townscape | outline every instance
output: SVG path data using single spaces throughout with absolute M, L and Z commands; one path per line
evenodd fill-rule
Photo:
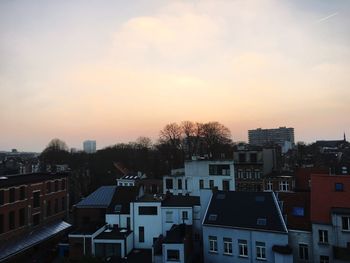
M 294 128 L 281 127 L 274 129 L 257 129 L 249 131 L 249 143 L 239 142 L 217 141 L 209 148 L 204 137 L 188 135 L 178 138 L 183 146 L 177 150 L 183 153 L 184 162 L 160 177 L 148 174 L 115 160 L 110 163 L 113 168 L 103 176 L 108 180 L 95 181 L 89 165 L 72 167 L 62 162 L 62 153 L 92 158 L 96 153 L 96 141 L 84 141 L 84 153 L 73 148 L 69 154 L 62 141 L 54 139 L 40 155 L 16 152 L 2 153 L 0 185 L 0 262 L 21 262 L 26 260 L 44 262 L 172 262 L 323 262 L 348 262 L 350 258 L 350 176 L 350 145 L 345 135 L 339 140 L 317 141 L 309 145 L 294 142 Z M 169 124 L 161 132 L 162 143 L 171 147 L 174 138 L 164 136 L 174 124 Z M 137 145 L 137 151 L 151 151 L 151 143 L 143 137 L 144 146 Z M 95 189 L 90 189 L 86 182 L 94 184 Z M 219 138 L 223 133 L 212 133 Z

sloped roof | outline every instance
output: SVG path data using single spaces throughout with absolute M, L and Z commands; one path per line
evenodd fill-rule
M 287 232 L 284 222 L 272 192 L 242 192 L 218 191 L 213 194 L 204 222 L 204 225 L 221 226 L 226 227 L 248 229 L 279 232 Z
M 77 204 L 76 205 L 77 208 L 106 208 L 110 205 L 114 195 L 117 188 L 117 186 L 102 186 L 81 201 Z
M 117 188 L 113 198 L 108 208 L 108 213 L 115 213 L 116 211 L 116 206 L 120 206 L 118 208 L 118 213 L 121 214 L 130 214 L 130 203 L 136 200 L 136 196 L 137 197 L 139 192 L 138 187 L 132 186 L 127 186 L 129 187 L 123 186 L 122 186 L 117 187 Z
M 0 261 L 5 260 L 18 253 L 20 253 L 36 245 L 41 243 L 66 230 L 72 226 L 70 224 L 63 221 L 58 221 L 60 222 L 55 222 L 41 227 L 32 231 L 32 232 L 27 235 L 23 235 L 22 238 L 18 238 L 11 239 L 4 243 L 0 245 Z

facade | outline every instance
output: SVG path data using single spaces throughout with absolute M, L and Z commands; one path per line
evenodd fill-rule
M 220 161 L 210 160 L 195 160 L 191 161 L 186 161 L 184 169 L 177 169 L 172 171 L 171 175 L 165 176 L 163 178 L 163 193 L 169 192 L 175 195 L 181 194 L 183 195 L 187 194 L 193 196 L 200 196 L 200 191 L 203 189 L 211 189 L 215 188 L 226 191 L 235 191 L 235 186 L 234 169 L 233 160 Z
M 222 263 L 229 262 L 259 262 L 263 261 L 270 262 L 293 262 L 292 252 L 288 244 L 288 231 L 285 224 L 274 193 L 233 192 L 228 192 L 218 191 L 213 193 L 208 209 L 203 222 L 203 238 L 204 262 L 218 262 Z
M 68 211 L 68 202 L 69 198 L 67 190 L 67 173 L 61 173 L 54 174 L 44 173 L 34 173 L 32 174 L 26 174 L 14 175 L 0 178 L 0 252 L 0 261 L 11 259 L 18 260 L 17 256 L 28 251 L 34 246 L 48 240 L 53 237 L 62 233 L 71 226 L 62 220 L 67 217 Z M 26 235 L 32 233 L 29 237 Z
M 96 151 L 96 141 L 94 140 L 87 140 L 83 142 L 83 148 L 84 152 L 89 153 L 95 153 Z
M 313 250 L 313 258 L 314 262 L 348 262 L 350 259 L 350 217 L 350 177 L 342 175 L 341 176 L 329 175 L 311 175 L 311 218 L 312 228 Z
M 294 128 L 278 127 L 280 128 L 272 129 L 263 129 L 259 128 L 254 130 L 249 130 L 248 132 L 248 136 L 249 144 L 261 146 L 263 146 L 267 144 L 276 144 L 281 146 L 282 148 L 282 152 L 284 153 L 286 152 L 293 147 L 295 142 L 294 139 Z
M 280 173 L 274 172 L 270 174 L 265 176 L 263 180 L 263 191 L 285 192 L 290 192 L 294 191 L 295 187 L 295 178 L 293 174 L 287 173 Z

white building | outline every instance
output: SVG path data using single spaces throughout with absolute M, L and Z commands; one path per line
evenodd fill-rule
M 186 161 L 184 169 L 180 169 L 172 170 L 171 175 L 165 176 L 163 178 L 163 193 L 169 192 L 175 195 L 182 194 L 188 194 L 192 196 L 200 196 L 200 191 L 203 189 L 210 189 L 217 188 L 218 190 L 231 191 L 235 191 L 235 186 L 234 167 L 233 160 L 218 161 L 212 160 L 194 160 L 190 161 Z
M 87 140 L 83 142 L 83 148 L 84 152 L 89 153 L 95 153 L 96 151 L 96 141 L 94 140 Z

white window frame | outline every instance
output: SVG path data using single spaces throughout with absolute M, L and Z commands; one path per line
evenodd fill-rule
M 166 211 L 166 223 L 173 223 L 173 211 Z
M 248 245 L 247 240 L 238 240 L 238 249 L 239 257 L 248 257 Z
M 217 241 L 217 237 L 215 236 L 210 236 L 208 237 L 209 241 L 209 252 L 213 253 L 217 253 L 218 252 Z
M 327 230 L 319 229 L 318 233 L 319 235 L 319 243 L 328 244 L 328 232 Z
M 289 191 L 289 181 L 280 181 L 279 186 L 279 190 L 283 192 Z
M 345 231 L 350 231 L 350 217 L 346 216 L 342 216 L 342 230 Z M 344 221 L 346 221 L 346 225 L 344 225 Z
M 261 260 L 266 260 L 266 244 L 263 242 L 261 242 L 257 241 L 256 244 L 256 259 Z
M 227 255 L 232 255 L 233 252 L 232 247 L 232 238 L 223 237 L 225 238 L 223 238 L 224 254 Z
M 269 180 L 267 183 L 267 191 L 272 191 L 273 189 L 273 185 L 272 181 Z
M 309 249 L 307 244 L 303 243 L 299 243 L 299 259 L 304 260 L 309 260 Z

